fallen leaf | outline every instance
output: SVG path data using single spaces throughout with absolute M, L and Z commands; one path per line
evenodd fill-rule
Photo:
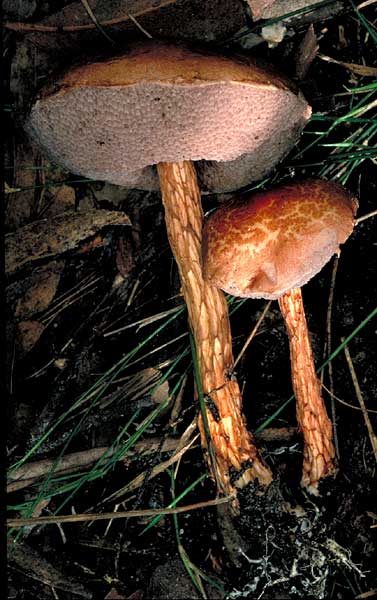
M 125 600 L 143 600 L 144 596 L 144 594 L 143 590 L 139 589 L 137 590 L 127 597 L 126 596 Z
M 26 576 L 30 577 L 47 585 L 84 598 L 92 598 L 92 593 L 88 590 L 78 581 L 71 576 L 58 569 L 50 563 L 35 550 L 30 546 L 28 546 L 24 543 L 13 544 L 9 556 L 9 561 L 16 563 Z
M 311 24 L 308 29 L 304 37 L 299 46 L 298 51 L 296 57 L 296 75 L 299 80 L 304 79 L 309 69 L 312 62 L 317 54 L 319 48 L 313 25 Z
M 112 587 L 108 593 L 105 597 L 105 600 L 126 600 L 126 597 L 120 594 L 116 589 Z
M 21 354 L 23 355 L 28 353 L 34 346 L 37 342 L 41 336 L 45 328 L 43 324 L 37 321 L 22 321 L 17 324 L 18 336 L 17 336 L 19 344 L 21 348 Z
M 76 199 L 75 194 L 75 190 L 71 186 L 65 185 L 54 187 L 50 187 L 48 190 L 50 195 L 52 196 L 50 200 L 50 204 L 43 214 L 43 218 L 51 217 L 68 210 L 73 210 L 75 207 L 75 203 Z
M 318 58 L 324 61 L 335 64 L 339 65 L 356 74 L 361 76 L 372 77 L 377 77 L 377 68 L 364 65 L 360 65 L 358 64 L 339 61 L 328 56 L 320 54 L 318 54 Z
M 12 275 L 24 267 L 29 267 L 42 261 L 46 262 L 59 257 L 67 251 L 76 249 L 84 242 L 94 238 L 102 228 L 109 226 L 121 226 L 130 225 L 130 221 L 127 215 L 121 212 L 92 209 L 84 212 L 69 211 L 61 213 L 50 219 L 45 219 L 33 222 L 20 228 L 16 232 L 5 235 L 5 270 L 7 275 Z M 102 237 L 102 246 L 107 242 Z M 97 239 L 96 245 L 100 244 Z
M 119 273 L 124 277 L 128 277 L 134 266 L 134 262 L 132 245 L 131 240 L 126 237 L 120 237 L 117 244 L 116 259 L 116 263 Z
M 169 396 L 169 384 L 168 380 L 166 380 L 161 383 L 158 386 L 151 394 L 151 397 L 154 402 L 159 405 L 166 401 Z
M 310 8 L 312 5 L 314 11 L 315 5 L 323 0 L 247 0 L 254 20 L 263 19 L 269 19 L 285 15 L 303 8 Z
M 142 370 L 127 378 L 124 384 L 118 387 L 116 391 L 104 396 L 100 402 L 100 406 L 104 408 L 111 404 L 115 400 L 121 397 L 123 402 L 127 401 L 138 407 L 150 406 L 154 404 L 160 404 L 168 398 L 169 394 L 169 384 L 167 380 L 163 380 L 163 375 L 161 371 L 152 367 L 142 369 Z
M 17 300 L 14 313 L 17 320 L 29 318 L 34 314 L 45 310 L 50 304 L 56 292 L 60 279 L 61 273 L 64 267 L 64 261 L 52 261 L 51 263 L 33 271 L 28 279 L 28 283 L 23 295 Z

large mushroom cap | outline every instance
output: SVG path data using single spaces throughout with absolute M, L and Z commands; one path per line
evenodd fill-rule
M 301 287 L 319 271 L 346 240 L 353 230 L 357 201 L 341 185 L 323 180 L 308 180 L 304 182 L 282 186 L 271 191 L 256 193 L 245 198 L 233 200 L 210 215 L 203 232 L 203 268 L 205 278 L 214 285 L 233 295 L 241 297 L 276 299 L 292 288 Z
M 31 110 L 27 125 L 28 132 L 46 149 L 52 160 L 74 173 L 120 185 L 145 189 L 159 189 L 155 165 L 160 162 L 195 161 L 202 191 L 231 191 L 264 176 L 292 147 L 311 113 L 307 102 L 291 83 L 244 60 L 227 58 L 160 43 L 148 43 L 137 47 L 125 56 L 73 68 L 52 86 L 43 91 Z

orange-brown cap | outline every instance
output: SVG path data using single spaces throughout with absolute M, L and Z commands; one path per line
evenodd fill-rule
M 358 203 L 342 186 L 336 183 L 318 179 L 282 186 L 270 191 L 255 193 L 241 199 L 234 199 L 210 215 L 205 225 L 203 233 L 203 268 L 205 278 L 214 285 L 233 295 L 241 297 L 276 299 L 292 288 L 300 287 L 317 274 L 352 232 Z
M 263 176 L 291 149 L 312 111 L 304 98 L 288 80 L 254 65 L 248 59 L 235 59 L 191 50 L 178 46 L 153 42 L 141 45 L 124 56 L 73 68 L 57 81 L 43 90 L 31 110 L 27 125 L 28 132 L 44 147 L 51 158 L 71 172 L 121 185 L 150 189 L 159 189 L 155 165 L 160 162 L 195 160 L 202 191 L 231 191 Z

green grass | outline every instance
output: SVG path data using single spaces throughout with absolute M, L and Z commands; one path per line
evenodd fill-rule
M 304 132 L 301 147 L 287 162 L 285 168 L 297 167 L 301 169 L 311 167 L 318 167 L 316 176 L 338 181 L 346 185 L 351 175 L 365 160 L 377 160 L 377 120 L 375 116 L 377 107 L 377 82 L 363 86 L 359 86 L 347 91 L 349 99 L 349 107 L 341 116 L 314 114 Z M 316 150 L 321 159 L 306 162 L 305 157 Z M 339 129 L 342 133 L 340 141 L 335 141 L 339 136 Z M 370 118 L 360 116 L 372 113 Z M 308 138 L 315 138 L 306 143 L 304 142 Z
M 103 478 L 114 468 L 115 463 L 131 449 L 135 443 L 148 429 L 178 391 L 184 375 L 178 373 L 178 380 L 168 397 L 152 411 L 149 415 L 133 433 L 129 435 L 129 429 L 139 415 L 138 410 L 133 413 L 126 424 L 122 429 L 107 452 L 87 472 L 65 476 L 54 475 L 59 462 L 65 454 L 70 444 L 85 426 L 87 417 L 97 408 L 106 391 L 120 374 L 124 373 L 126 369 L 140 352 L 162 332 L 182 311 L 182 309 L 167 318 L 149 335 L 140 342 L 105 373 L 65 411 L 62 414 L 23 457 L 9 468 L 9 477 L 16 477 L 18 469 L 28 461 L 32 459 L 37 450 L 51 437 L 68 418 L 74 417 L 76 422 L 74 427 L 53 465 L 50 471 L 42 481 L 36 484 L 36 489 L 33 499 L 21 505 L 10 505 L 7 509 L 20 511 L 20 517 L 29 518 L 44 499 L 63 494 L 67 495 L 54 512 L 54 514 L 59 514 L 66 504 L 73 499 L 82 488 L 90 482 Z M 172 362 L 171 366 L 166 371 L 159 381 L 149 393 L 153 394 L 159 387 L 175 373 L 180 362 L 190 351 L 186 346 Z M 80 417 L 79 412 L 86 401 L 87 405 Z M 114 446 L 117 451 L 110 456 L 110 451 Z M 18 532 L 17 537 L 22 533 Z

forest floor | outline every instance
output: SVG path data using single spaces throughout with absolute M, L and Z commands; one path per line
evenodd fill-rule
M 321 484 L 319 497 L 308 495 L 301 487 L 302 444 L 295 417 L 287 335 L 277 302 L 272 302 L 257 331 L 237 364 L 236 375 L 242 389 L 246 421 L 275 477 L 265 495 L 250 485 L 239 492 L 240 514 L 231 518 L 225 504 L 216 504 L 216 488 L 209 475 L 196 430 L 197 404 L 187 321 L 177 272 L 167 240 L 160 194 L 89 181 L 66 172 L 48 161 L 24 134 L 23 121 L 35 94 L 53 71 L 66 68 L 79 57 L 99 52 L 120 51 L 148 34 L 155 38 L 204 43 L 220 52 L 243 52 L 267 62 L 299 84 L 314 113 L 294 149 L 262 183 L 264 188 L 296 178 L 321 177 L 343 183 L 359 200 L 358 218 L 377 209 L 377 65 L 376 3 L 322 2 L 320 7 L 272 20 L 273 32 L 261 28 L 272 21 L 253 21 L 244 1 L 226 0 L 133 1 L 133 20 L 125 1 L 98 2 L 95 17 L 102 23 L 120 17 L 118 24 L 96 27 L 84 2 L 22 2 L 5 4 L 4 50 L 5 224 L 7 239 L 25 240 L 28 224 L 42 220 L 52 249 L 47 259 L 39 263 L 32 252 L 25 256 L 22 269 L 6 270 L 6 363 L 8 495 L 8 532 L 9 600 L 96 598 L 144 600 L 151 598 L 333 598 L 370 598 L 377 595 L 376 557 L 377 499 L 375 443 L 377 383 L 376 304 L 377 290 L 375 217 L 360 220 L 340 254 L 303 288 L 305 307 L 323 394 L 336 433 L 338 473 Z M 233 352 L 237 357 L 266 305 L 266 300 L 231 301 Z M 55 247 L 57 217 L 72 209 L 97 216 L 89 222 L 68 220 Z M 202 197 L 205 212 L 221 204 L 227 195 Z M 182 512 L 164 515 L 163 508 L 186 507 Z M 50 523 L 22 521 L 37 517 L 50 518 Z M 139 510 L 134 516 L 113 514 Z M 201 509 L 190 510 L 196 503 L 205 503 Z M 5 256 L 9 266 L 15 257 Z

